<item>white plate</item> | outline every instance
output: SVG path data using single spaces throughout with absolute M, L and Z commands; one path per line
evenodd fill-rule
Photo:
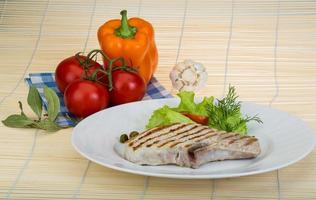
M 143 131 L 146 124 L 150 116 L 154 110 L 164 105 L 174 106 L 178 105 L 179 100 L 174 98 L 168 99 L 150 100 L 127 104 L 106 109 L 95 114 L 81 121 L 74 129 L 72 136 L 72 143 L 74 147 L 81 155 L 94 162 L 113 169 L 136 174 L 161 177 L 194 179 L 217 178 L 235 177 L 263 173 L 285 167 L 302 159 L 311 152 L 316 142 L 316 136 L 310 128 L 302 121 L 284 112 L 251 103 L 242 102 L 242 112 L 251 116 L 258 113 L 264 124 L 250 123 L 248 125 L 250 135 L 255 135 L 259 140 L 262 149 L 262 153 L 257 158 L 248 160 L 237 160 L 216 162 L 212 162 L 204 165 L 197 169 L 192 169 L 169 165 L 161 166 L 140 166 L 125 160 L 118 155 L 113 149 L 114 144 L 122 133 L 128 133 L 134 130 Z

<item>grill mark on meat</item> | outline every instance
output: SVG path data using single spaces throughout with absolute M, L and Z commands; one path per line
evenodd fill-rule
M 183 141 L 178 141 L 180 142 L 176 142 L 171 145 L 170 144 L 170 148 L 171 148 L 179 144 L 185 142 Z
M 199 139 L 194 141 L 195 142 L 199 142 L 205 139 L 211 138 L 211 137 L 219 135 L 220 136 L 226 135 L 227 133 L 228 132 L 220 131 L 219 132 L 215 132 L 215 134 L 208 135 Z
M 197 133 L 198 132 L 193 132 L 193 133 L 186 135 L 183 136 L 177 139 L 182 139 L 188 137 Z M 206 127 L 204 128 L 198 131 L 200 132 L 208 129 L 210 129 Z M 214 132 L 214 130 L 211 130 L 211 132 Z M 206 133 L 208 133 L 207 131 Z M 191 137 L 190 139 L 192 139 Z
M 173 124 L 171 125 L 163 126 L 156 128 L 154 128 L 146 132 L 146 131 L 142 134 L 139 135 L 139 137 L 134 137 L 132 141 L 131 139 L 129 142 L 129 146 L 131 146 L 135 143 L 133 142 L 140 140 L 149 135 L 157 131 L 159 131 L 170 127 L 175 125 L 177 124 Z
M 216 147 L 217 143 L 216 142 L 214 143 L 205 145 L 200 148 L 195 149 L 194 152 L 195 153 L 200 152 L 198 151 L 203 151 L 209 148 L 213 148 Z
M 180 129 L 189 125 L 190 124 L 184 124 L 175 128 L 172 129 L 172 126 L 174 126 L 178 124 L 179 123 L 167 126 L 164 126 L 164 128 L 160 127 L 157 129 L 152 130 L 147 133 L 145 133 L 145 135 L 135 139 L 135 140 L 130 143 L 129 142 L 129 146 L 133 146 L 135 141 L 138 141 L 145 138 L 150 135 L 159 131 L 161 131 L 167 128 L 170 128 L 171 126 L 171 129 L 165 133 L 159 135 L 152 138 L 147 139 L 144 143 L 150 140 L 158 137 L 169 133 Z
M 174 124 L 162 126 L 149 131 L 137 139 L 138 140 L 140 140 L 146 137 L 147 136 L 148 136 L 156 132 L 161 131 L 163 130 L 179 124 L 180 123 L 174 123 Z
M 231 135 L 229 133 L 222 131 L 218 132 L 218 134 L 219 136 L 217 140 L 221 140 L 227 136 L 227 135 Z
M 200 142 L 205 139 L 210 138 L 214 136 L 216 136 L 220 134 L 217 132 L 214 133 L 213 132 L 208 132 L 207 136 L 206 134 L 205 136 L 203 134 L 202 137 L 203 135 L 205 137 L 200 138 L 196 140 L 191 141 L 192 143 L 187 144 L 183 147 L 187 148 L 193 145 L 195 144 L 193 143 Z M 212 133 L 214 134 L 211 134 L 209 136 L 209 133 Z
M 220 139 L 225 140 L 229 138 L 234 137 L 236 136 L 233 134 L 229 134 L 231 135 L 226 136 Z
M 217 132 L 213 133 L 215 134 L 208 135 L 199 139 L 194 141 L 195 142 L 199 142 L 205 139 L 210 138 L 214 136 L 216 136 L 220 134 Z
M 210 129 L 213 130 L 206 133 L 208 134 L 204 135 L 199 135 L 201 136 L 205 136 L 201 138 L 197 137 L 194 137 L 194 139 L 199 138 L 199 139 L 191 141 L 194 142 L 199 142 L 205 139 L 206 139 L 219 135 L 224 135 L 228 133 L 224 131 L 218 131 L 215 129 Z M 186 145 L 185 146 L 185 147 L 189 147 L 193 144 L 191 143 Z M 213 134 L 209 135 L 209 133 L 213 133 Z M 214 133 L 212 132 L 216 132 Z
M 175 133 L 177 134 L 170 137 L 164 139 L 167 140 L 182 134 L 192 130 L 200 126 L 197 125 L 192 126 L 189 130 L 185 130 L 181 132 L 177 133 Z M 162 137 L 161 136 L 169 134 L 171 132 L 167 132 L 169 133 L 159 135 L 156 137 L 152 139 L 158 138 L 158 140 L 157 140 L 152 143 L 147 145 L 147 147 L 151 147 L 151 146 L 160 142 L 161 141 L 163 141 L 158 137 Z
M 154 128 L 146 132 L 143 132 L 145 133 L 139 135 L 139 137 L 137 137 L 133 138 L 133 141 L 131 143 L 135 141 L 141 140 L 142 139 L 150 135 L 159 131 L 161 131 L 168 128 L 181 124 L 179 123 L 174 123 L 172 124 L 163 126 L 157 127 L 159 128 Z
M 214 130 L 210 130 L 210 131 L 204 133 L 193 137 L 188 139 L 190 140 L 188 141 L 191 142 L 192 140 L 193 139 L 207 135 L 210 133 L 214 132 Z M 183 144 L 181 143 L 189 142 L 186 140 L 182 140 L 184 141 L 179 141 L 170 145 L 170 149 L 171 148 L 178 145 L 179 144 Z M 190 136 L 196 134 L 197 132 L 190 134 L 185 136 L 184 138 L 188 136 Z M 202 131 L 206 130 L 209 128 L 204 128 L 206 129 L 199 130 Z
M 220 135 L 224 135 L 229 134 L 229 138 L 231 134 L 233 136 L 235 136 L 230 133 L 225 132 L 221 131 L 219 132 L 215 132 L 214 134 L 208 135 L 210 134 L 209 133 L 213 133 L 214 132 L 214 130 L 209 132 L 208 133 L 208 134 L 204 135 L 200 135 L 205 137 L 200 138 L 199 137 L 194 137 L 190 139 L 194 139 L 199 138 L 199 139 L 191 141 L 194 142 L 194 143 L 191 143 L 184 146 L 186 148 L 190 147 L 191 146 L 195 143 L 198 142 L 200 142 L 204 140 L 204 139 L 208 139 L 215 136 Z M 228 136 L 225 137 L 219 140 L 222 140 L 226 138 L 228 138 Z
M 205 127 L 206 128 L 203 128 L 187 135 L 182 136 L 182 137 L 176 139 L 178 140 L 189 137 L 190 136 L 197 134 L 199 134 L 199 132 L 203 132 L 203 131 L 209 129 Z M 184 143 L 189 141 L 187 140 L 181 140 L 183 141 L 179 141 L 174 143 L 169 146 L 169 147 L 173 147 L 179 144 Z M 202 133 L 201 135 L 198 136 L 201 136 L 206 134 L 209 132 L 205 132 L 206 133 Z M 192 138 L 189 138 L 190 141 Z M 167 144 L 171 142 L 173 141 L 168 142 Z
M 170 142 L 174 142 L 176 140 L 170 140 L 168 141 L 167 141 L 159 145 L 158 148 L 159 148 L 169 143 Z
M 246 144 L 245 142 L 245 146 L 249 145 L 253 143 L 259 139 L 252 137 L 248 139 L 247 142 Z
M 155 141 L 153 143 L 146 145 L 146 147 L 150 147 L 155 144 L 159 143 L 159 140 Z
M 175 141 L 175 139 L 172 139 L 180 135 L 188 133 L 193 130 L 197 128 L 201 128 L 202 127 L 197 125 L 195 126 L 190 129 L 183 132 L 178 133 L 175 135 L 165 139 L 166 141 L 167 139 L 167 141 L 157 146 L 159 147 L 159 148 L 171 142 Z M 198 130 L 194 132 L 192 133 L 195 134 L 206 129 L 207 128 L 203 128 Z M 188 135 L 183 135 L 185 136 L 181 136 L 184 137 Z
M 142 146 L 144 144 L 154 139 L 161 137 L 161 136 L 169 134 L 171 132 L 178 131 L 176 130 L 181 130 L 181 129 L 186 127 L 192 124 L 185 124 L 183 125 L 178 127 L 174 129 L 171 129 L 169 132 L 163 133 L 154 137 L 150 138 L 149 138 L 146 140 L 140 143 L 134 147 L 132 148 L 135 150 L 136 150 Z M 178 133 L 178 134 L 186 132 L 186 129 L 185 131 Z M 197 125 L 196 125 L 192 127 L 197 127 Z M 192 129 L 191 127 L 190 131 Z
M 241 140 L 245 138 L 249 138 L 249 136 L 242 136 L 240 137 L 232 140 L 227 144 L 232 144 L 236 142 L 237 141 Z
M 228 144 L 232 144 L 236 141 L 240 139 L 239 137 L 239 139 L 235 139 L 231 140 Z
M 208 131 L 210 132 L 206 132 L 206 133 L 202 135 L 198 135 L 191 138 L 189 139 L 191 140 L 195 140 L 193 139 L 199 138 L 212 132 L 214 131 Z

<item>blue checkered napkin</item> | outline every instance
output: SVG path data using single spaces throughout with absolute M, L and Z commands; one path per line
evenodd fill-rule
M 47 108 L 47 102 L 44 96 L 44 94 L 43 89 L 45 85 L 54 90 L 58 96 L 60 101 L 61 111 L 56 121 L 60 126 L 74 126 L 75 124 L 67 117 L 72 115 L 70 114 L 69 114 L 64 102 L 62 93 L 59 90 L 55 82 L 55 77 L 54 73 L 31 73 L 28 78 L 25 78 L 25 80 L 28 85 L 32 85 L 36 87 L 37 88 L 44 103 L 44 106 L 46 110 Z M 147 91 L 143 99 L 143 100 L 152 99 L 167 98 L 172 96 L 164 87 L 160 85 L 156 78 L 153 77 L 147 87 Z

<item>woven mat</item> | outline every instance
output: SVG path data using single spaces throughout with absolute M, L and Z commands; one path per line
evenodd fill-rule
M 251 101 L 286 111 L 303 119 L 316 131 L 316 1 L 243 1 L 239 0 L 219 1 L 192 0 L 160 1 L 151 0 L 129 1 L 120 0 L 114 1 L 79 0 L 17 1 L 2 0 L 0 4 L 0 119 L 14 112 L 18 112 L 17 100 L 21 100 L 26 104 L 27 87 L 22 80 L 28 73 L 52 72 L 60 60 L 79 51 L 87 51 L 97 48 L 96 30 L 105 20 L 119 17 L 119 11 L 124 8 L 128 10 L 130 16 L 140 16 L 152 22 L 156 31 L 156 39 L 159 51 L 159 66 L 155 76 L 167 89 L 172 90 L 168 75 L 171 67 L 177 62 L 189 58 L 204 63 L 209 74 L 207 86 L 198 94 L 222 97 L 229 82 L 236 86 L 241 100 Z M 89 162 L 74 151 L 70 144 L 71 129 L 63 130 L 55 134 L 46 135 L 41 131 L 7 128 L 0 124 L 0 198 L 17 199 L 206 199 L 316 199 L 316 150 L 302 161 L 283 169 L 259 175 L 239 178 L 215 180 L 177 180 L 139 176 L 115 171 Z

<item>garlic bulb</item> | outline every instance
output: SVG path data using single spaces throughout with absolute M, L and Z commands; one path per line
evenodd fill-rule
M 192 60 L 184 60 L 184 62 L 181 62 L 175 65 L 170 73 L 170 78 L 174 89 L 175 89 L 179 91 L 197 91 L 204 87 L 206 83 L 207 79 L 208 76 L 204 66 L 201 63 L 195 62 Z

